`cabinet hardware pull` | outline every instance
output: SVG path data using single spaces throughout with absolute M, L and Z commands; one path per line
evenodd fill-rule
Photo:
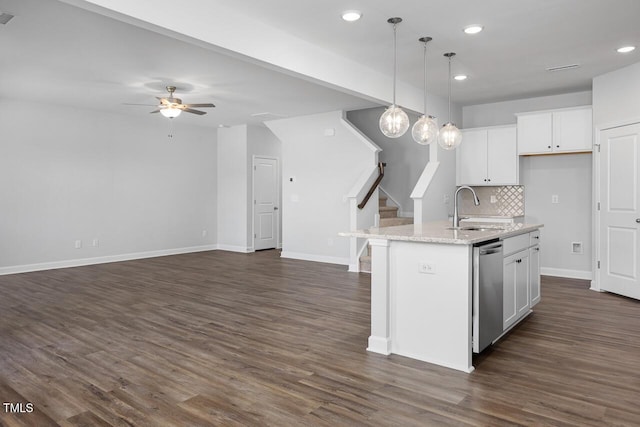
M 636 223 L 640 223 L 640 218 L 638 218 L 634 221 L 636 221 Z

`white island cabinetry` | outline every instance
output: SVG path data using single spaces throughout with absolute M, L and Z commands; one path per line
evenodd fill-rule
M 503 270 L 503 331 L 507 330 L 528 314 L 533 306 L 539 302 L 540 298 L 539 237 L 539 230 L 505 239 L 503 253 L 504 257 Z
M 513 254 L 529 254 L 530 233 L 543 226 L 539 224 L 502 224 L 492 227 L 485 224 L 473 230 L 451 229 L 451 224 L 448 220 L 430 223 L 380 228 L 340 233 L 343 237 L 368 238 L 372 251 L 371 300 L 371 333 L 368 340 L 368 351 L 388 355 L 392 353 L 467 372 L 473 371 L 472 352 L 473 343 L 474 271 L 474 246 L 482 246 L 489 242 L 504 241 L 505 246 L 517 248 Z M 513 290 L 516 317 L 530 313 L 529 290 Z M 530 269 L 514 267 L 514 272 L 523 270 L 524 280 L 514 279 L 514 283 L 529 285 Z M 518 297 L 523 295 L 527 298 L 524 302 Z

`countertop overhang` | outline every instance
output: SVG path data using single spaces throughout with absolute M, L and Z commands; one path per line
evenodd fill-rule
M 377 239 L 431 243 L 470 245 L 496 239 L 502 239 L 536 230 L 544 226 L 542 224 L 508 223 L 465 222 L 462 228 L 477 227 L 483 230 L 452 229 L 451 221 L 436 221 L 426 223 L 384 227 L 374 227 L 369 229 L 338 233 L 340 236 L 373 239 Z

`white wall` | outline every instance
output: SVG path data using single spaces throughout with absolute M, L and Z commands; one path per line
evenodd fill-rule
M 168 120 L 158 115 L 131 116 L 110 114 L 88 110 L 3 99 L 0 103 L 2 121 L 0 144 L 0 272 L 22 271 L 106 261 L 210 247 L 216 243 L 216 132 L 200 127 L 181 127 L 176 119 L 173 138 L 167 138 Z M 75 248 L 75 240 L 83 241 L 80 249 Z
M 592 278 L 592 255 L 592 154 L 570 154 L 529 157 L 520 157 L 520 182 L 525 188 L 525 211 L 526 221 L 541 223 L 545 225 L 541 232 L 541 267 L 544 274 L 583 278 Z M 516 123 L 515 113 L 587 105 L 591 105 L 591 92 L 582 92 L 463 107 L 465 128 L 508 124 Z M 570 252 L 572 242 L 582 242 L 583 254 L 577 255 Z M 551 195 L 559 195 L 559 204 L 551 204 Z
M 585 278 L 591 278 L 592 260 L 592 189 L 591 185 L 592 173 L 592 154 L 575 154 L 573 155 L 527 156 L 521 158 L 521 178 L 525 186 L 525 221 L 532 223 L 543 223 L 544 227 L 540 230 L 541 250 L 540 261 L 543 274 Z M 572 254 L 572 242 L 582 242 L 583 254 Z M 559 204 L 551 204 L 552 195 L 558 195 Z
M 411 128 L 417 119 L 416 115 L 410 114 L 411 125 L 406 134 L 396 139 L 391 139 L 384 136 L 379 129 L 379 119 L 386 108 L 381 107 L 377 108 L 350 111 L 346 114 L 348 120 L 382 149 L 379 155 L 379 160 L 388 164 L 385 173 L 381 186 L 395 200 L 400 204 L 400 216 L 413 216 L 414 201 L 410 196 L 429 159 L 429 147 L 418 144 L 411 138 Z M 453 209 L 443 202 L 445 194 L 452 195 L 455 190 L 455 151 L 446 151 L 439 148 L 438 159 L 441 163 L 437 173 L 427 192 L 428 196 L 433 202 L 428 210 L 427 216 L 432 219 L 445 219 L 448 211 Z M 433 96 L 429 96 L 429 114 L 438 116 L 438 122 L 440 126 L 448 121 L 448 109 L 446 100 Z M 454 123 L 461 123 L 462 109 L 452 104 L 452 115 Z
M 341 111 L 272 121 L 265 123 L 282 143 L 282 220 L 283 228 L 282 241 L 283 257 L 304 259 L 349 265 L 350 240 L 336 234 L 350 229 L 350 211 L 346 196 L 360 176 L 376 162 L 376 153 L 343 124 Z M 325 136 L 326 130 L 333 130 L 334 136 Z
M 614 125 L 626 124 L 634 122 L 640 122 L 640 72 L 640 62 L 629 66 L 594 78 L 593 83 L 593 104 L 594 126 L 601 129 Z
M 482 104 L 463 107 L 462 111 L 464 128 L 469 128 L 500 125 L 515 124 L 516 120 L 515 113 L 588 105 L 592 105 L 592 95 L 591 91 L 579 92 L 541 97 L 529 98 L 486 104 Z
M 218 245 L 220 249 L 244 252 L 251 251 L 248 237 L 250 230 L 247 220 L 247 213 L 250 209 L 248 180 L 249 168 L 247 161 L 248 156 L 247 125 L 240 125 L 227 128 L 218 128 L 217 178 L 218 186 L 218 216 Z

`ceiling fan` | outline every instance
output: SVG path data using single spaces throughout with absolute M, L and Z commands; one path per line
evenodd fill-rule
M 175 86 L 166 86 L 166 90 L 170 93 L 168 97 L 156 97 L 160 102 L 156 110 L 150 112 L 153 113 L 160 113 L 164 116 L 170 118 L 174 118 L 180 115 L 183 111 L 186 112 L 198 115 L 203 115 L 207 113 L 193 108 L 211 108 L 216 106 L 211 103 L 183 104 L 181 99 L 177 98 L 174 98 Z M 131 105 L 145 105 L 143 104 L 128 104 Z

